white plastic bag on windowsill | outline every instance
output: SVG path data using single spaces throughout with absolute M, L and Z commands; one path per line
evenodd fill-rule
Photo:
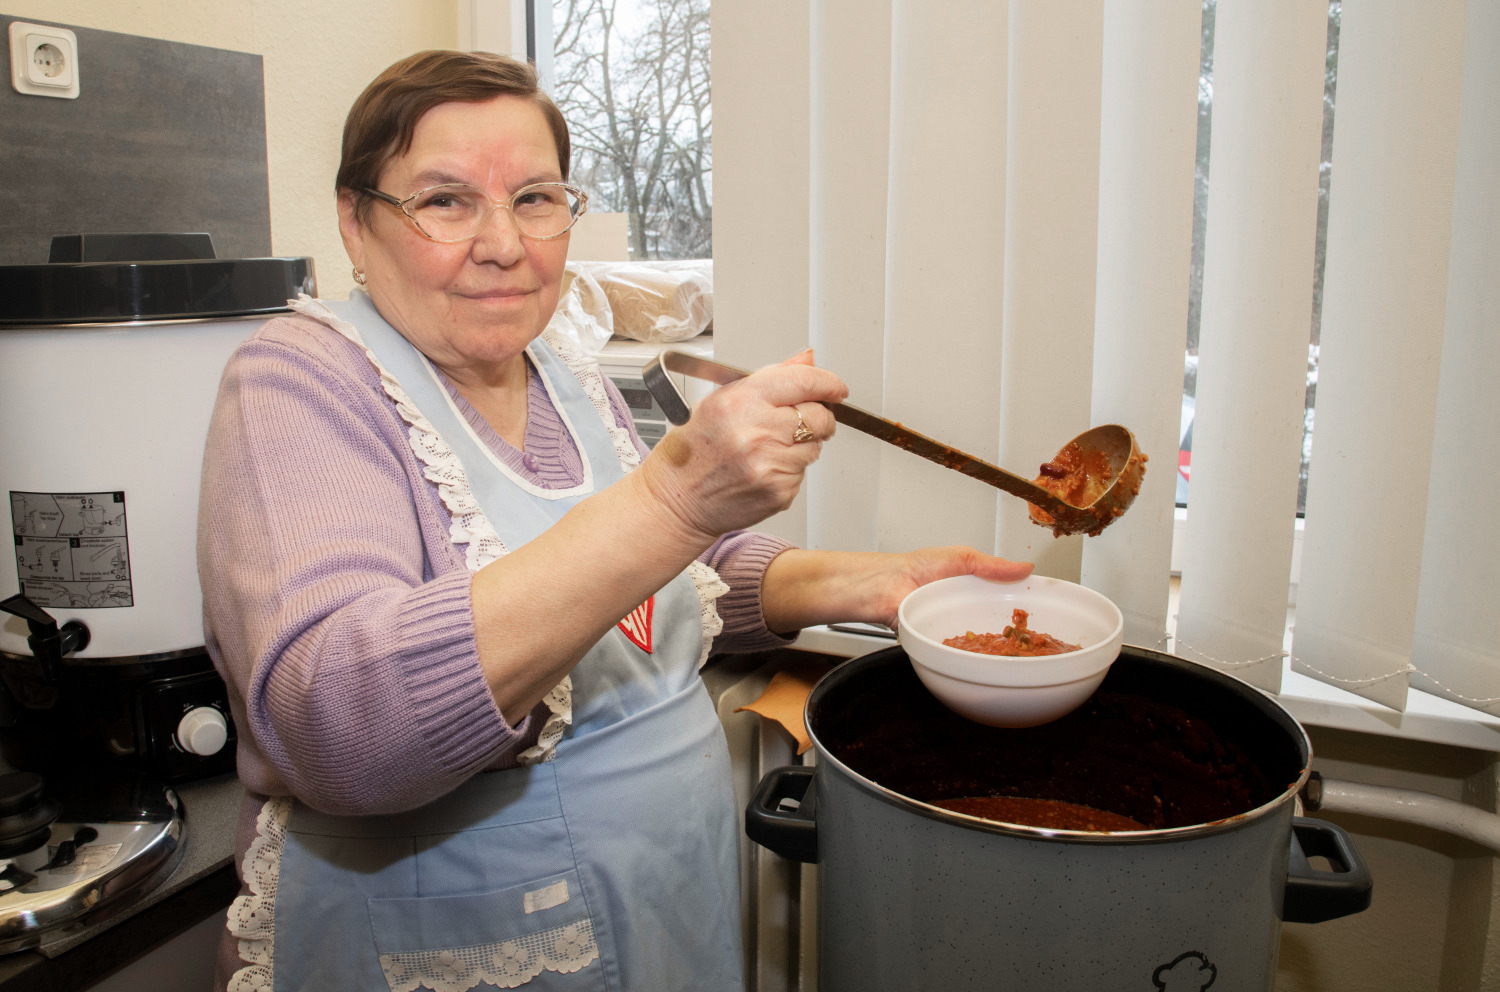
M 547 327 L 573 339 L 590 354 L 597 354 L 613 334 L 613 320 L 610 304 L 602 287 L 590 273 L 577 271 L 570 264 L 565 271 L 557 308 Z
M 671 261 L 569 262 L 567 269 L 581 278 L 591 278 L 607 299 L 614 334 L 644 342 L 661 343 L 681 341 L 699 335 L 711 327 L 713 315 L 713 260 L 675 260 Z

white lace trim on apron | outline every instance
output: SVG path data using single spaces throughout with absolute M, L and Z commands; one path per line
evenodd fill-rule
M 545 970 L 572 974 L 600 957 L 591 920 L 586 919 L 568 925 L 495 943 L 434 951 L 410 952 L 380 955 L 379 960 L 391 992 L 412 992 L 424 988 L 439 992 L 467 992 L 483 982 L 502 988 L 516 988 L 529 982 Z
M 290 797 L 278 797 L 265 801 L 257 817 L 256 834 L 245 853 L 242 876 L 251 894 L 236 897 L 227 913 L 227 928 L 238 940 L 238 952 L 241 959 L 249 963 L 230 978 L 227 986 L 228 992 L 261 992 L 272 989 L 272 960 L 274 928 L 274 909 L 282 855 L 285 849 L 286 827 L 292 806 Z
M 694 582 L 700 603 L 702 634 L 701 650 L 698 665 L 700 669 L 708 660 L 713 640 L 723 631 L 723 622 L 717 611 L 716 600 L 729 591 L 729 586 L 723 582 L 715 570 L 696 559 L 688 568 L 688 573 Z

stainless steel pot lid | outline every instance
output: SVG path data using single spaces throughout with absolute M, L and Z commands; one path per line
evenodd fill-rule
M 52 824 L 49 840 L 35 850 L 0 860 L 0 954 L 33 947 L 64 931 L 110 915 L 147 892 L 168 875 L 183 853 L 184 823 L 179 799 L 172 790 L 143 778 L 105 783 L 80 782 L 63 804 L 63 815 Z

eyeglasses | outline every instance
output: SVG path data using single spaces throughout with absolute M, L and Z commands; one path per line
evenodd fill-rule
M 524 186 L 507 200 L 491 200 L 484 191 L 466 184 L 443 184 L 421 190 L 404 199 L 367 187 L 365 192 L 397 207 L 411 219 L 420 234 L 435 242 L 448 244 L 467 241 L 479 236 L 496 207 L 508 209 L 521 236 L 534 240 L 551 240 L 566 234 L 586 210 L 587 194 L 579 188 L 563 183 L 546 182 Z

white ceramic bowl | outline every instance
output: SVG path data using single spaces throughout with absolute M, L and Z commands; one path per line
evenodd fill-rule
M 898 638 L 923 684 L 946 706 L 969 719 L 992 726 L 1023 727 L 1047 723 L 1076 709 L 1095 691 L 1119 653 L 1123 635 L 1123 616 L 1106 596 L 1074 583 L 1038 575 L 1009 584 L 960 575 L 920 587 L 903 600 L 898 612 Z M 1080 650 L 1040 657 L 1006 657 L 987 655 L 943 645 L 942 640 L 968 632 L 998 633 L 1011 623 L 1013 609 L 1018 608 L 1028 611 L 1028 628 L 1080 646 Z

